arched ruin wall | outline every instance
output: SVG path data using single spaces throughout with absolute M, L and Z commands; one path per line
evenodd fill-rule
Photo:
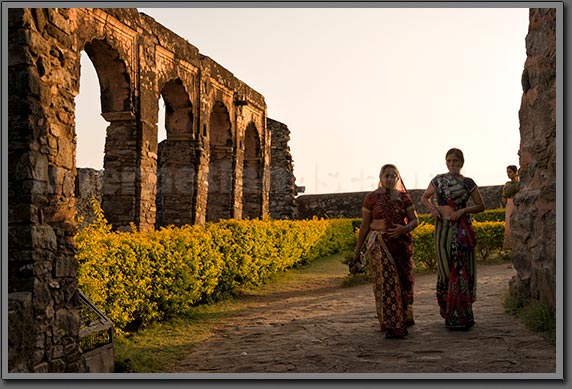
M 9 31 L 10 59 L 8 68 L 9 76 L 9 173 L 8 220 L 10 232 L 8 242 L 9 318 L 9 339 L 8 366 L 10 371 L 23 372 L 51 372 L 84 371 L 79 348 L 79 315 L 75 307 L 77 303 L 77 263 L 75 259 L 76 248 L 73 238 L 75 233 L 74 214 L 75 157 L 74 148 L 74 99 L 78 90 L 77 80 L 67 70 L 77 62 L 77 54 L 73 49 L 70 26 L 65 18 L 71 16 L 68 10 L 40 9 L 9 9 Z M 31 340 L 23 350 L 13 342 L 26 338 Z
M 172 68 L 163 72 L 174 75 L 187 71 L 190 63 L 198 69 L 198 81 L 194 82 L 191 95 L 197 108 L 197 123 L 204 123 L 210 112 L 203 110 L 211 105 L 201 86 L 217 83 L 233 98 L 227 98 L 228 109 L 233 111 L 236 95 L 248 104 L 248 114 L 236 111 L 231 118 L 235 129 L 238 117 L 241 123 L 255 121 L 263 139 L 270 139 L 265 126 L 266 108 L 263 96 L 252 90 L 215 62 L 198 54 L 198 50 L 170 31 L 132 9 L 106 9 L 50 8 L 34 9 L 8 8 L 9 79 L 8 158 L 8 223 L 9 233 L 8 246 L 9 337 L 8 368 L 10 372 L 81 372 L 86 370 L 78 344 L 80 323 L 78 311 L 76 246 L 73 240 L 77 227 L 74 220 L 76 168 L 75 163 L 75 98 L 79 92 L 81 49 L 94 39 L 102 39 L 118 53 L 129 77 L 130 112 L 112 112 L 104 116 L 113 124 L 133 129 L 136 163 L 129 179 L 120 183 L 118 190 L 128 189 L 130 206 L 129 219 L 141 228 L 154 226 L 155 210 L 157 142 L 157 44 L 171 52 Z M 197 151 L 200 166 L 208 166 L 205 144 L 198 144 Z M 269 175 L 269 141 L 262 143 L 265 161 L 265 176 Z M 198 223 L 207 210 L 197 206 Z M 206 192 L 199 192 L 204 204 Z M 204 171 L 202 179 L 206 182 L 208 171 Z M 241 180 L 240 172 L 235 172 L 235 179 Z M 209 62 L 209 71 L 200 68 Z

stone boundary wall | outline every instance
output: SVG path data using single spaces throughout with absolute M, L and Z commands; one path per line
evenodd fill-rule
M 320 194 L 312 195 L 302 195 L 297 197 L 296 201 L 298 208 L 298 219 L 311 219 L 315 216 L 319 218 L 361 218 L 361 208 L 364 199 L 368 192 L 352 192 L 350 193 Z M 494 209 L 502 207 L 501 199 L 502 189 L 502 185 L 498 186 L 491 186 L 479 187 L 486 209 Z M 421 203 L 421 197 L 425 190 L 423 189 L 415 189 L 409 191 L 418 214 L 428 213 L 428 210 Z

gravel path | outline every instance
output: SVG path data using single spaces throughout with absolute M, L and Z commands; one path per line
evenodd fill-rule
M 416 279 L 414 308 L 416 324 L 405 339 L 385 339 L 377 322 L 371 285 L 340 287 L 344 274 L 332 275 L 322 280 L 291 290 L 250 297 L 249 308 L 228 319 L 179 364 L 178 371 L 182 373 L 504 373 L 556 373 L 556 349 L 539 335 L 527 330 L 522 323 L 504 312 L 501 300 L 515 271 L 511 264 L 478 265 L 478 301 L 473 305 L 477 325 L 467 332 L 454 332 L 446 329 L 438 312 L 434 291 L 435 274 L 418 275 Z

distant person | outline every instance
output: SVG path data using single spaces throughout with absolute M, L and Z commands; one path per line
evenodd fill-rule
M 510 237 L 510 217 L 514 208 L 514 197 L 520 189 L 520 183 L 518 169 L 515 165 L 509 165 L 506 169 L 507 175 L 510 180 L 505 183 L 502 190 L 502 202 L 505 207 L 505 227 L 503 249 L 509 250 L 512 249 L 512 243 Z
M 475 258 L 476 234 L 471 221 L 470 214 L 481 212 L 485 209 L 481 195 L 476 184 L 472 179 L 461 175 L 461 169 L 464 164 L 464 157 L 462 151 L 456 148 L 451 148 L 446 154 L 446 162 L 448 173 L 440 174 L 433 178 L 423 195 L 421 201 L 430 211 L 432 218 L 435 222 L 434 238 L 436 247 L 438 273 L 437 278 L 436 293 L 441 315 L 445 320 L 445 327 L 452 329 L 470 329 L 474 324 L 474 318 L 471 304 L 476 301 L 476 262 Z M 467 202 L 472 198 L 474 205 L 468 207 Z M 430 200 L 435 194 L 437 206 Z
M 414 288 L 413 265 L 413 242 L 410 232 L 418 226 L 418 218 L 411 198 L 396 167 L 390 163 L 382 167 L 379 175 L 380 181 L 377 189 L 366 196 L 362 208 L 362 219 L 357 244 L 353 258 L 350 262 L 350 270 L 353 274 L 356 265 L 360 263 L 362 247 L 367 237 L 366 252 L 370 260 L 370 267 L 377 314 L 381 329 L 386 338 L 402 338 L 408 335 L 407 327 L 414 324 L 412 309 Z

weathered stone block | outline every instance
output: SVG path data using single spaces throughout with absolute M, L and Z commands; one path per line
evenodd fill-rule
M 49 363 L 45 362 L 44 362 L 35 366 L 33 370 L 34 373 L 49 373 Z
M 80 323 L 79 312 L 75 310 L 71 310 L 66 308 L 67 309 L 58 309 L 56 312 L 56 319 L 55 323 L 56 327 L 62 330 L 62 336 L 68 335 L 71 336 L 77 336 L 79 333 Z
M 55 270 L 55 277 L 76 277 L 77 275 L 78 266 L 77 262 L 73 256 L 64 256 L 62 257 L 57 257 L 56 261 Z
M 37 250 L 41 249 L 46 250 L 55 251 L 57 247 L 57 239 L 56 235 L 51 227 L 47 225 L 42 225 L 38 226 L 31 226 L 31 232 L 32 248 Z
M 49 363 L 48 371 L 51 373 L 64 373 L 66 370 L 66 366 L 65 362 L 61 359 L 57 359 L 55 360 L 51 360 Z

